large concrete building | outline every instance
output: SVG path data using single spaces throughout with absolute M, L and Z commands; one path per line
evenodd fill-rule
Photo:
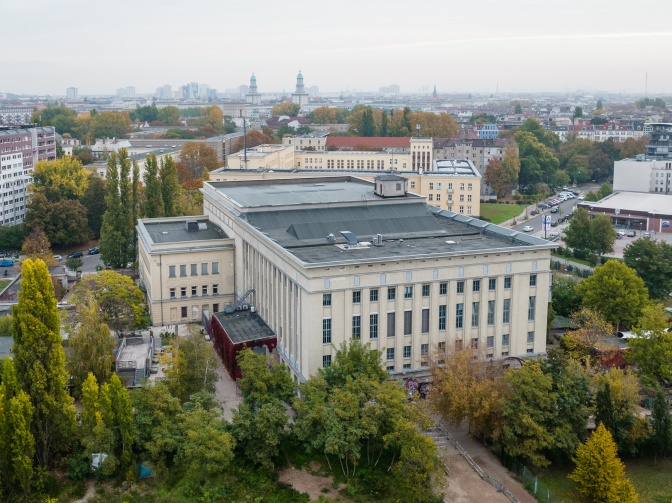
M 165 268 L 167 257 L 157 247 L 165 234 L 158 228 L 148 237 L 151 220 L 140 223 L 141 274 L 146 284 L 158 285 L 157 274 L 163 279 L 163 290 L 191 288 L 188 264 L 220 262 L 220 273 L 230 275 L 229 260 L 233 262 L 234 288 L 238 298 L 244 297 L 277 337 L 277 355 L 289 368 L 295 381 L 302 381 L 331 362 L 341 343 L 357 338 L 382 351 L 382 365 L 393 375 L 427 373 L 430 352 L 469 346 L 491 358 L 545 353 L 547 303 L 550 289 L 550 253 L 555 244 L 473 218 L 426 205 L 425 198 L 408 191 L 408 181 L 396 175 L 380 174 L 372 183 L 352 176 L 324 178 L 206 182 L 203 189 L 206 224 L 221 229 L 222 239 L 215 238 L 210 258 L 190 239 L 172 239 L 174 278 L 162 276 L 157 268 Z M 184 275 L 176 276 L 181 263 L 185 266 Z M 186 300 L 174 299 L 175 310 Z M 141 250 L 155 248 L 152 255 Z
M 672 233 L 670 225 L 672 221 L 672 196 L 663 194 L 645 194 L 634 192 L 615 192 L 597 202 L 580 202 L 578 206 L 583 207 L 592 215 L 608 215 L 616 227 L 623 229 L 630 229 L 652 233 L 654 238 L 656 233 Z
M 646 193 L 672 194 L 672 159 L 668 160 L 658 160 L 646 158 L 643 154 L 634 159 L 625 159 L 614 162 L 614 168 L 613 191 L 626 191 Z
M 28 127 L 18 129 L 0 128 L 0 173 L 2 177 L 0 192 L 0 224 L 7 226 L 15 225 L 24 222 L 29 194 L 29 187 L 33 180 L 34 167 L 39 160 L 54 160 L 56 156 L 56 135 L 54 127 Z

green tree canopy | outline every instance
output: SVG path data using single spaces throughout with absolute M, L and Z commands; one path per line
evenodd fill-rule
M 64 199 L 72 199 L 76 200 L 81 198 L 87 189 L 90 173 L 90 171 L 84 170 L 81 163 L 78 159 L 70 157 L 65 157 L 51 161 L 39 161 L 35 167 L 33 190 L 36 193 L 41 193 L 45 195 L 49 201 L 55 202 Z
M 91 117 L 89 128 L 89 133 L 92 138 L 126 138 L 131 129 L 131 120 L 127 112 L 104 111 Z
M 570 247 L 592 258 L 594 262 L 597 262 L 598 258 L 613 251 L 613 247 L 616 237 L 616 233 L 612 225 L 610 217 L 603 215 L 598 215 L 591 219 L 588 211 L 583 208 L 578 208 L 574 213 L 569 225 L 565 230 L 565 243 Z
M 581 299 L 576 290 L 578 284 L 578 280 L 571 277 L 567 277 L 554 274 L 552 284 L 552 302 L 553 308 L 556 314 L 561 316 L 568 317 L 580 307 L 581 303 Z
M 179 123 L 180 114 L 180 110 L 176 107 L 172 106 L 166 106 L 168 107 L 163 107 L 158 110 L 157 119 L 161 122 L 169 126 L 176 125 Z
M 666 299 L 672 292 L 672 246 L 664 241 L 658 241 L 650 239 L 637 239 L 628 244 L 623 251 L 623 256 L 625 264 L 636 271 L 639 276 L 643 280 L 651 298 L 658 299 Z
M 285 101 L 277 104 L 272 107 L 271 114 L 273 116 L 281 116 L 285 115 L 291 117 L 295 117 L 299 112 L 301 108 L 300 105 Z
M 551 185 L 554 181 L 555 175 L 559 165 L 559 161 L 555 156 L 532 132 L 521 129 L 514 134 L 514 138 L 519 148 L 520 166 L 520 184 L 528 189 L 538 183 L 543 182 Z
M 103 216 L 105 214 L 107 207 L 105 199 L 106 190 L 105 187 L 106 183 L 105 179 L 94 173 L 89 177 L 89 182 L 86 190 L 80 201 L 86 209 L 88 223 L 88 227 L 95 238 L 99 238 L 102 226 Z

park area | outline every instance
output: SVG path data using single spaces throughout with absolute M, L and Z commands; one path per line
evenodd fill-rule
M 482 203 L 480 206 L 481 210 L 481 217 L 494 224 L 500 224 L 506 221 L 519 216 L 525 209 L 525 205 L 511 204 Z

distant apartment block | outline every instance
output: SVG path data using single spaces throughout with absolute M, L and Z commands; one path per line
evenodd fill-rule
M 484 124 L 479 127 L 477 132 L 479 139 L 493 139 L 498 137 L 499 133 L 499 129 L 497 124 Z
M 68 87 L 66 90 L 66 98 L 70 100 L 71 99 L 78 99 L 78 88 L 74 87 Z
M 0 107 L 0 126 L 17 126 L 30 124 L 33 108 L 24 106 L 7 106 L 5 107 Z
M 629 138 L 637 139 L 647 134 L 643 123 L 637 121 L 629 124 L 612 121 L 599 125 L 592 125 L 588 119 L 578 119 L 574 125 L 562 126 L 555 127 L 550 129 L 557 134 L 561 140 L 565 141 L 568 134 L 575 134 L 578 138 L 601 142 L 609 140 L 620 143 L 624 142 Z
M 646 126 L 649 126 L 651 138 L 646 148 L 646 157 L 651 159 L 662 160 L 672 160 L 672 123 L 653 123 Z
M 32 127 L 34 128 L 0 129 L 0 173 L 2 177 L 0 191 L 0 224 L 7 226 L 15 225 L 24 221 L 29 194 L 29 187 L 33 180 L 34 167 L 39 160 L 52 160 L 56 158 L 56 135 L 54 127 Z

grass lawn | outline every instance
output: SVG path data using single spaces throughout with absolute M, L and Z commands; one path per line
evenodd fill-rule
M 587 260 L 575 258 L 576 257 L 569 257 L 569 258 L 563 255 L 552 253 L 552 257 L 559 259 L 562 261 L 568 260 L 571 264 L 572 262 L 581 264 L 586 266 L 593 267 Z
M 520 215 L 525 209 L 525 205 L 509 204 L 502 204 L 482 203 L 480 206 L 481 217 L 488 219 L 491 222 L 495 224 L 499 224 Z
M 4 290 L 4 288 L 12 281 L 3 279 L 1 280 L 0 281 L 0 291 Z
M 672 458 L 666 458 L 655 463 L 652 459 L 644 459 L 628 460 L 626 464 L 626 473 L 634 485 L 639 497 L 640 503 L 669 503 L 672 499 L 672 478 L 670 474 L 672 470 Z M 559 467 L 552 471 L 546 471 L 540 478 L 543 483 L 547 485 L 552 492 L 565 503 L 579 503 L 583 501 L 575 490 L 575 483 L 566 477 L 572 468 L 566 467 Z

